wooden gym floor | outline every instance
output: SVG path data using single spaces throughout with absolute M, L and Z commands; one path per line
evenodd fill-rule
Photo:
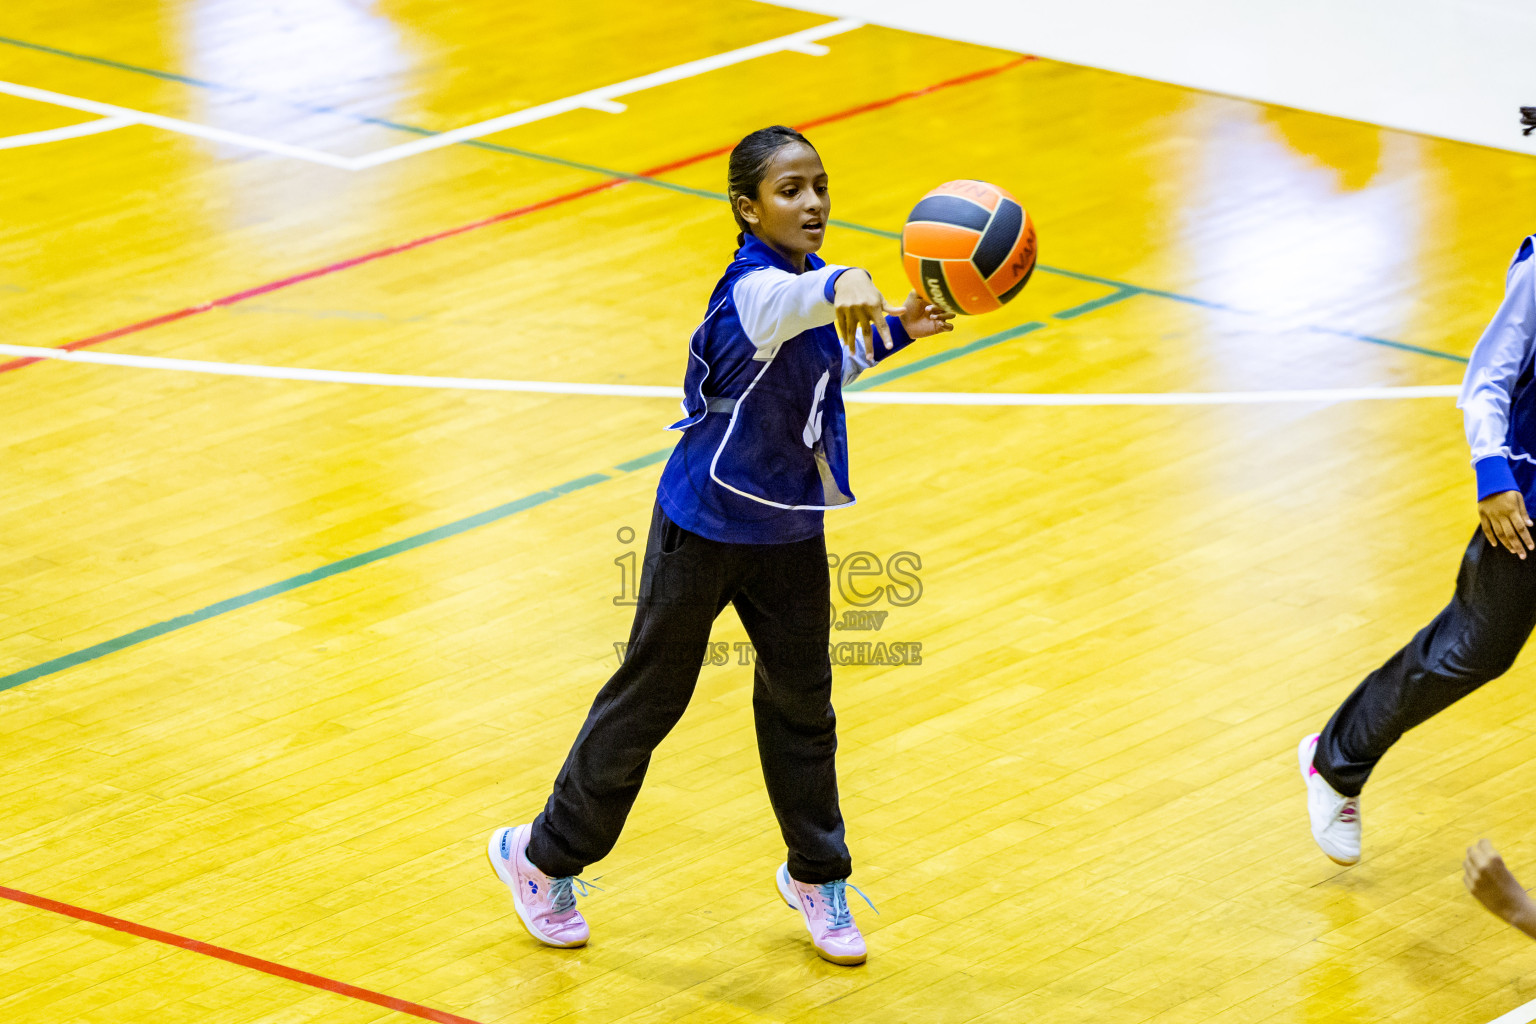
M 740 0 L 669 5 L 307 2 L 21 0 L 0 10 L 0 314 L 7 326 L 0 366 L 0 724 L 5 812 L 0 871 L 0 1019 L 10 1022 L 518 1021 L 1486 1022 L 1536 996 L 1536 947 L 1473 904 L 1459 884 L 1462 849 L 1488 835 L 1523 877 L 1536 879 L 1536 701 L 1528 662 L 1402 740 L 1365 793 L 1365 861 L 1346 871 L 1321 858 L 1308 836 L 1294 743 L 1445 602 L 1474 517 L 1471 475 L 1452 399 L 1389 389 L 1456 384 L 1519 239 L 1536 225 L 1536 164 L 1523 157 Z M 747 131 L 776 121 L 805 126 L 831 171 L 837 220 L 824 255 L 869 267 L 889 294 L 905 294 L 892 234 L 922 191 L 953 177 L 987 178 L 1016 192 L 1037 221 L 1045 265 L 1017 302 L 885 363 L 849 413 L 857 507 L 827 516 L 830 551 L 873 556 L 886 575 L 839 578 L 887 612 L 879 631 L 834 631 L 834 641 L 921 644 L 921 663 L 837 668 L 844 802 L 871 961 L 855 970 L 819 962 L 770 881 L 783 852 L 756 766 L 745 666 L 706 666 L 691 713 L 661 748 L 619 849 L 592 870 L 590 948 L 556 952 L 528 939 L 483 858 L 488 831 L 532 817 L 629 627 L 629 557 L 642 544 L 675 398 L 582 392 L 582 384 L 678 386 L 687 338 L 732 247 L 722 152 Z M 377 386 L 342 372 L 555 382 L 554 391 Z M 323 380 L 229 376 L 230 364 L 337 371 Z M 196 361 L 65 362 L 26 348 Z M 916 404 L 911 392 L 965 393 L 943 405 Z M 729 611 L 715 638 L 745 639 Z

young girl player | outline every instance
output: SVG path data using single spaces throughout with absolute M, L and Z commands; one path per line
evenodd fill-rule
M 902 307 L 889 306 L 862 269 L 825 264 L 818 256 L 830 216 L 829 180 L 815 149 L 796 131 L 779 125 L 746 135 L 729 157 L 729 192 L 740 245 L 710 299 L 707 314 L 690 341 L 680 438 L 661 476 L 627 655 L 591 707 L 543 810 L 531 824 L 497 829 L 487 849 L 496 874 L 512 889 L 519 918 L 534 937 L 550 946 L 581 946 L 590 936 L 571 889 L 579 872 L 611 851 L 640 788 L 652 752 L 682 716 L 701 670 L 713 621 L 728 602 L 734 606 L 757 652 L 753 702 L 759 750 L 769 796 L 789 853 L 775 878 L 781 896 L 802 914 L 818 954 L 837 964 L 863 963 L 867 948 L 847 906 L 845 886 L 852 868 L 839 807 L 834 761 L 836 741 L 828 647 L 830 590 L 822 511 L 851 503 L 841 385 L 912 340 L 952 329 L 951 315 L 910 294 Z
M 1528 507 L 1536 496 L 1536 235 L 1523 240 L 1507 273 L 1505 298 L 1471 354 L 1459 399 L 1477 478 L 1480 525 L 1464 554 L 1453 600 L 1403 648 L 1363 680 L 1332 716 L 1321 733 L 1304 737 L 1297 752 L 1306 784 L 1312 835 L 1325 854 L 1340 864 L 1354 864 L 1361 854 L 1360 792 L 1375 765 L 1403 733 L 1509 669 L 1536 625 L 1536 561 Z

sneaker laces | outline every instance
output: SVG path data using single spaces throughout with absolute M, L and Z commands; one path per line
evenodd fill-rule
M 870 907 L 878 915 L 879 911 L 862 891 L 848 883 L 845 878 L 825 883 L 821 883 L 818 887 L 831 912 L 829 924 L 829 929 L 834 930 L 851 926 L 853 922 L 850 910 L 847 905 L 845 888 L 852 888 Z
M 1358 820 L 1358 798 L 1347 798 L 1341 806 L 1338 816 L 1340 821 L 1346 823 L 1353 823 Z
M 551 901 L 551 913 L 556 914 L 563 914 L 575 908 L 576 897 L 573 891 L 573 884 L 577 887 L 583 897 L 589 895 L 589 888 L 602 891 L 602 888 L 576 876 L 564 876 L 552 878 L 550 891 Z

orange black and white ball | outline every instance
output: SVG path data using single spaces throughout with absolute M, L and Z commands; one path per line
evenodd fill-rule
M 1007 190 L 983 181 L 953 180 L 925 194 L 907 219 L 901 238 L 904 268 L 915 289 L 930 303 L 957 314 L 978 314 L 993 311 L 1014 298 L 1028 282 L 1036 263 L 1037 243 L 1033 222 L 1020 203 Z

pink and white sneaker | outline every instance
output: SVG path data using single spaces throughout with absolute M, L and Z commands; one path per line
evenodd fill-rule
M 823 959 L 839 965 L 857 965 L 866 962 L 867 954 L 865 942 L 853 919 L 846 900 L 846 878 L 815 885 L 798 882 L 789 876 L 786 863 L 781 865 L 776 874 L 776 883 L 779 892 L 789 906 L 799 911 L 809 930 L 814 948 Z M 869 902 L 862 892 L 853 887 L 865 901 Z
M 1322 851 L 1334 862 L 1346 866 L 1358 863 L 1361 853 L 1361 823 L 1358 797 L 1347 797 L 1339 793 L 1318 773 L 1313 765 L 1319 734 L 1312 734 L 1303 738 L 1298 747 L 1298 761 L 1300 770 L 1308 791 L 1308 807 L 1313 838 Z
M 529 861 L 526 854 L 532 825 L 525 825 L 499 828 L 492 833 L 487 848 L 488 858 L 498 877 L 511 890 L 519 920 L 534 938 L 547 945 L 565 948 L 582 946 L 587 943 L 590 933 L 587 923 L 577 909 L 573 884 L 582 885 L 582 895 L 586 894 L 585 883 L 574 876 L 548 877 Z

